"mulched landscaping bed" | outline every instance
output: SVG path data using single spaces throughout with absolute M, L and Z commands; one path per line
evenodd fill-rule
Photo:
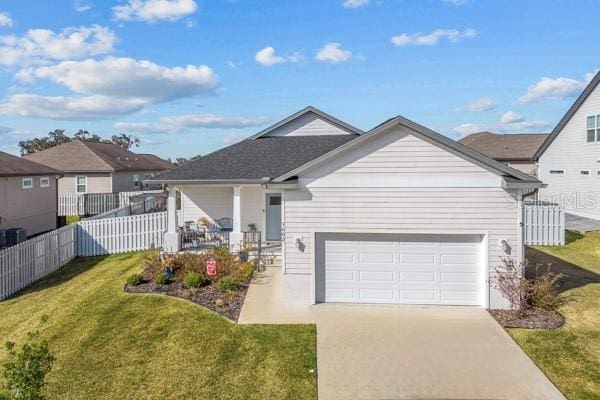
M 506 328 L 542 329 L 555 329 L 560 327 L 564 324 L 565 320 L 563 316 L 557 312 L 539 309 L 528 310 L 521 314 L 517 311 L 513 310 L 506 310 L 494 309 L 489 311 L 490 313 L 500 325 Z
M 124 291 L 131 293 L 157 293 L 180 298 L 186 299 L 205 307 L 235 322 L 238 320 L 246 295 L 249 284 L 242 284 L 238 290 L 230 294 L 224 294 L 220 292 L 212 285 L 206 285 L 198 289 L 189 289 L 185 288 L 182 282 L 175 281 L 165 285 L 160 285 L 147 280 L 136 286 L 125 285 Z

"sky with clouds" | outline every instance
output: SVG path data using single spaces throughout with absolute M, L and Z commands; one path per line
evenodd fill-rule
M 366 131 L 391 116 L 399 114 L 456 139 L 481 129 L 504 133 L 547 132 L 554 126 L 599 67 L 598 56 L 600 29 L 596 16 L 597 0 L 568 1 L 550 0 L 303 0 L 299 1 L 259 0 L 3 0 L 0 4 L 0 150 L 18 154 L 17 142 L 63 128 L 72 133 L 82 128 L 106 137 L 116 133 L 134 134 L 143 140 L 139 150 L 167 157 L 202 155 L 243 138 L 308 105 L 313 105 Z

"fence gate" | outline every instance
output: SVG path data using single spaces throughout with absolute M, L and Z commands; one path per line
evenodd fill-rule
M 524 203 L 524 217 L 525 245 L 565 245 L 565 214 L 563 209 L 556 204 L 552 204 L 539 202 Z

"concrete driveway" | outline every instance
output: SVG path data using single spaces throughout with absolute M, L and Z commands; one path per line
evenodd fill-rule
M 307 307 L 288 307 L 281 303 L 281 278 L 279 269 L 270 269 L 264 274 L 260 275 L 249 291 L 240 319 L 240 323 L 317 323 L 318 388 L 319 400 L 344 399 L 565 399 L 562 395 L 485 310 L 474 308 L 452 308 L 324 304 Z

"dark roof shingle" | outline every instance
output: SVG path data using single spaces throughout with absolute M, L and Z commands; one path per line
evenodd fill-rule
M 469 135 L 459 140 L 460 143 L 493 159 L 500 161 L 534 161 L 536 153 L 548 136 L 548 134 L 499 134 L 488 132 L 481 132 Z
M 274 179 L 358 137 L 358 135 L 350 134 L 346 135 L 304 136 L 269 137 L 262 137 L 255 139 L 248 139 L 222 149 L 195 160 L 190 161 L 170 171 L 165 172 L 153 179 L 159 181 L 179 181 L 190 180 L 194 181 L 213 180 L 260 180 L 267 178 Z
M 25 156 L 29 160 L 37 162 L 65 172 L 108 172 L 131 171 L 160 171 L 172 168 L 172 164 L 153 155 L 133 153 L 116 144 L 76 140 Z
M 38 175 L 46 175 L 44 174 L 54 175 L 59 174 L 59 171 L 44 165 L 9 154 L 4 152 L 0 152 L 0 176 L 15 176 Z

